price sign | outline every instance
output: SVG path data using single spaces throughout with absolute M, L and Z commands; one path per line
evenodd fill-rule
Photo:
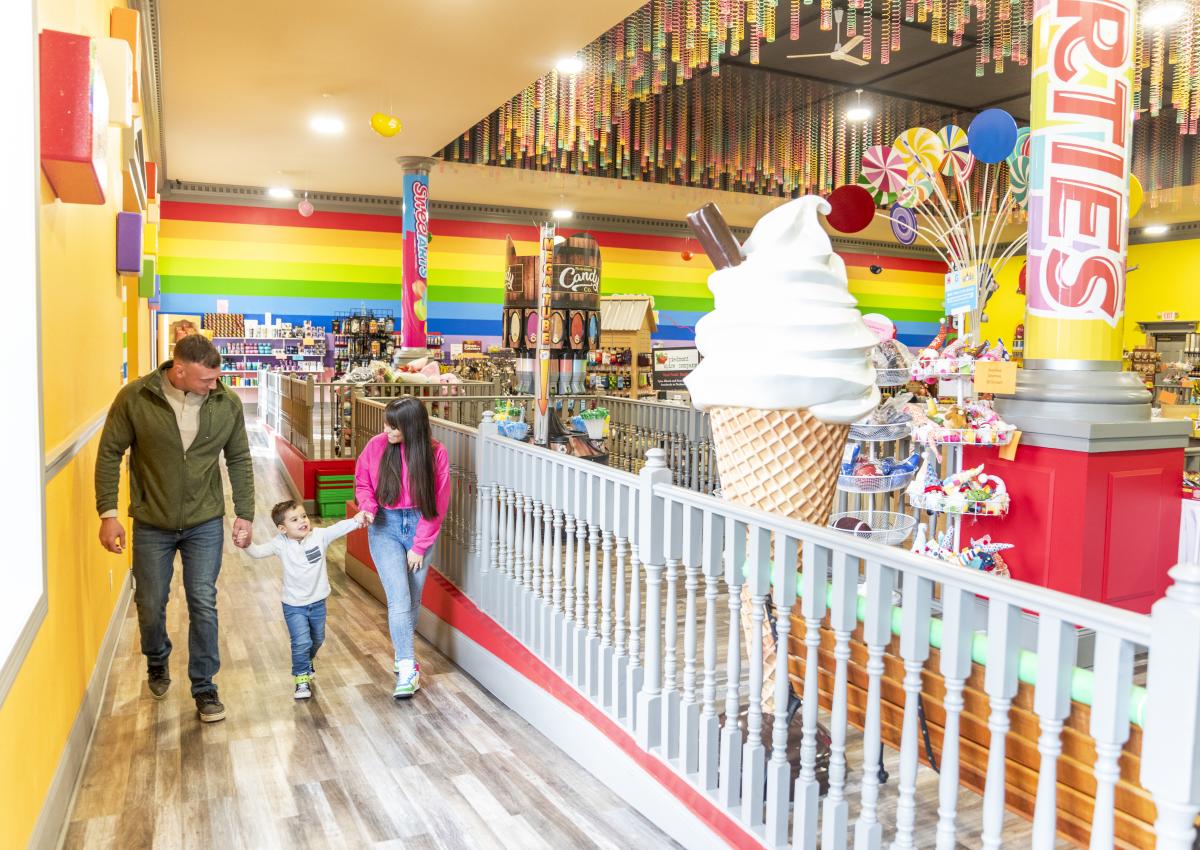
M 979 361 L 975 363 L 974 388 L 977 393 L 984 393 L 1004 395 L 1012 395 L 1016 393 L 1017 363 L 1009 361 Z
M 961 315 L 977 309 L 979 303 L 978 280 L 978 273 L 975 267 L 955 268 L 945 275 L 945 310 L 948 315 Z

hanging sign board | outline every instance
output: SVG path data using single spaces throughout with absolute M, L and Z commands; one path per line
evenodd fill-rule
M 978 274 L 975 267 L 955 268 L 945 275 L 945 310 L 947 315 L 961 315 L 975 310 L 979 307 Z
M 699 353 L 695 347 L 689 348 L 671 348 L 657 349 L 652 352 L 653 362 L 653 385 L 656 390 L 669 391 L 686 391 L 684 379 L 699 364 Z

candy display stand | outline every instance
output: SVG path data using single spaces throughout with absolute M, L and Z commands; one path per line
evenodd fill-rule
M 874 532 L 880 528 L 881 533 L 868 539 L 896 545 L 904 542 L 914 525 L 896 520 L 896 516 L 904 517 L 902 494 L 912 479 L 915 469 L 886 474 L 868 475 L 840 474 L 838 480 L 837 517 L 852 516 L 859 518 Z M 848 437 L 849 441 L 860 444 L 867 461 L 882 469 L 881 459 L 888 456 L 900 458 L 910 454 L 909 443 L 912 422 L 910 418 L 900 422 L 881 424 L 858 423 L 851 425 Z M 907 370 L 890 370 L 902 373 L 907 382 Z M 859 536 L 868 536 L 866 532 L 858 531 Z
M 912 533 L 916 523 L 915 517 L 903 513 L 887 511 L 849 511 L 833 514 L 830 518 L 829 527 L 844 531 L 862 539 L 886 545 L 899 545 L 905 542 Z

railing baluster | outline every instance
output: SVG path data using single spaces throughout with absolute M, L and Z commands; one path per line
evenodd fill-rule
M 573 655 L 572 649 L 576 625 L 575 612 L 575 569 L 576 517 L 572 512 L 566 512 L 564 520 L 565 551 L 564 556 L 564 616 L 563 629 L 560 639 L 562 645 L 561 672 L 567 678 L 574 676 Z
M 639 517 L 640 555 L 645 565 L 647 590 L 645 652 L 645 682 L 637 696 L 636 729 L 638 742 L 646 750 L 659 747 L 661 741 L 662 703 L 661 692 L 661 610 L 660 585 L 664 566 L 662 529 L 663 509 L 662 500 L 654 495 L 655 486 L 669 483 L 670 472 L 665 467 L 662 451 L 650 451 L 640 476 Z
M 694 774 L 698 768 L 699 727 L 700 705 L 697 698 L 696 683 L 696 664 L 698 627 L 697 618 L 697 597 L 701 567 L 701 531 L 703 523 L 703 514 L 697 508 L 684 507 L 683 545 L 683 562 L 685 570 L 684 657 L 682 696 L 679 718 L 680 738 L 680 769 L 686 774 Z
M 1057 810 L 1057 774 L 1058 758 L 1062 751 L 1061 731 L 1071 708 L 1070 686 L 1076 660 L 1076 632 L 1073 625 L 1044 613 L 1039 619 L 1037 644 L 1038 670 L 1034 698 L 1034 709 L 1039 718 L 1040 732 L 1038 743 L 1040 759 L 1033 831 L 1033 847 L 1037 850 L 1052 850 L 1056 842 Z
M 598 697 L 599 671 L 598 645 L 599 641 L 598 617 L 599 611 L 598 599 L 599 593 L 599 556 L 600 536 L 598 524 L 591 520 L 588 527 L 587 608 L 587 665 L 586 692 L 594 699 Z
M 1114 790 L 1120 778 L 1119 758 L 1130 733 L 1129 709 L 1133 669 L 1133 645 L 1119 636 L 1101 631 L 1096 638 L 1092 705 L 1089 730 L 1095 742 L 1097 754 L 1094 770 L 1096 789 L 1091 825 L 1090 850 L 1105 850 L 1114 846 Z
M 552 511 L 552 585 L 551 592 L 553 615 L 551 621 L 550 638 L 553 650 L 550 662 L 557 669 L 561 669 L 563 657 L 563 646 L 562 635 L 564 619 L 563 588 L 563 547 L 564 511 L 556 506 Z M 561 497 L 556 501 L 556 505 L 561 504 Z
M 822 847 L 826 850 L 843 850 L 847 846 L 849 808 L 845 796 L 847 765 L 845 752 L 848 722 L 848 665 L 851 654 L 850 640 L 857 623 L 857 585 L 859 562 L 838 551 L 832 559 L 832 593 L 830 611 L 830 624 L 835 636 L 835 655 L 834 688 L 831 708 L 829 788 L 822 810 Z
M 774 708 L 770 759 L 767 768 L 766 809 L 766 841 L 771 846 L 781 846 L 787 843 L 791 770 L 787 757 L 788 725 L 788 709 L 791 687 L 788 666 L 788 647 L 791 631 L 792 611 L 796 596 L 796 585 L 793 565 L 797 563 L 799 547 L 796 538 L 776 532 L 774 544 L 774 560 L 775 568 L 771 593 L 776 616 L 775 642 L 776 642 Z
M 806 658 L 802 714 L 803 720 L 803 733 L 801 749 L 801 766 L 795 789 L 795 838 L 803 837 L 802 847 L 815 847 L 817 836 L 818 803 L 819 789 L 815 772 L 817 745 L 817 722 L 819 703 L 819 667 L 820 627 L 826 608 L 826 592 L 831 552 L 827 548 L 806 543 L 803 548 L 802 578 L 803 596 L 801 602 L 805 625 Z
M 985 674 L 985 689 L 989 697 L 990 709 L 988 724 L 990 734 L 983 811 L 982 845 L 989 850 L 1001 847 L 1004 816 L 1006 757 L 1006 739 L 1010 726 L 1009 713 L 1018 682 L 1018 660 L 1020 648 L 1020 609 L 992 598 L 989 602 L 988 621 L 988 653 Z
M 704 515 L 703 542 L 703 565 L 705 580 L 704 673 L 701 717 L 700 724 L 699 787 L 706 792 L 713 792 L 717 789 L 719 741 L 720 734 L 717 699 L 717 604 L 722 567 L 725 523 L 707 510 Z
M 765 786 L 765 749 L 762 736 L 763 724 L 762 698 L 764 677 L 763 664 L 763 648 L 765 606 L 770 588 L 770 533 L 763 528 L 751 526 L 748 532 L 748 561 L 750 570 L 747 580 L 751 611 L 751 626 L 749 638 L 749 671 L 750 675 L 747 708 L 747 728 L 742 759 L 742 821 L 752 827 L 762 826 L 764 820 Z
M 543 650 L 537 626 L 540 620 L 538 613 L 541 607 L 543 562 L 542 531 L 543 505 L 540 499 L 534 499 L 529 517 L 529 527 L 530 565 L 528 586 L 526 643 L 539 655 Z
M 614 648 L 611 681 L 611 691 L 613 695 L 614 714 L 623 721 L 628 715 L 626 679 L 628 671 L 626 616 L 627 600 L 626 591 L 629 541 L 620 522 L 622 510 L 618 509 L 619 532 L 615 539 L 615 556 L 616 568 L 615 591 Z
M 678 756 L 678 714 L 680 698 L 677 688 L 678 603 L 677 594 L 680 560 L 673 557 L 667 557 L 665 566 L 666 588 L 665 610 L 663 616 L 664 649 L 663 666 L 664 756 L 672 760 Z
M 975 596 L 968 591 L 942 584 L 942 638 L 940 652 L 940 671 L 945 681 L 945 696 L 943 700 L 945 718 L 939 780 L 939 799 L 936 850 L 956 850 L 956 820 L 960 767 L 960 719 L 964 704 L 963 695 L 965 680 L 971 674 L 974 627 Z
M 638 696 L 643 686 L 645 672 L 642 661 L 641 615 L 643 602 L 639 553 L 639 546 L 635 536 L 630 548 L 629 635 L 629 665 L 627 679 L 627 698 L 629 709 L 628 725 L 632 729 L 637 727 Z
M 606 707 L 612 707 L 612 658 L 613 654 L 612 637 L 613 556 L 615 540 L 615 535 L 607 529 L 601 532 L 601 568 L 599 650 L 600 659 L 599 670 L 599 702 Z
M 912 572 L 904 574 L 903 587 L 901 648 L 905 672 L 903 682 L 905 697 L 903 719 L 896 836 L 892 846 L 896 850 L 907 850 L 914 847 L 914 832 L 916 816 L 916 785 L 919 755 L 918 720 L 924 665 L 929 655 L 929 629 L 931 614 L 932 582 Z
M 576 483 L 579 508 L 576 526 L 575 605 L 575 630 L 573 638 L 573 662 L 576 685 L 582 689 L 586 687 L 586 660 L 587 598 L 587 544 L 588 532 L 586 516 L 589 509 L 586 480 L 583 475 L 578 475 Z
M 727 517 L 725 536 L 726 549 L 725 576 L 728 598 L 728 639 L 726 663 L 726 693 L 724 721 L 721 737 L 718 789 L 719 804 L 730 810 L 741 803 L 742 748 L 743 740 L 740 726 L 741 626 L 741 588 L 743 584 L 742 569 L 746 555 L 745 526 Z M 760 697 L 751 693 L 751 701 Z
M 881 679 L 884 672 L 883 655 L 891 640 L 892 593 L 895 581 L 895 570 L 868 559 L 865 565 L 867 605 L 862 634 L 868 650 L 868 692 L 863 734 L 863 770 L 860 814 L 855 826 L 855 850 L 880 850 L 882 829 L 878 821 L 879 770 L 882 761 L 881 714 Z

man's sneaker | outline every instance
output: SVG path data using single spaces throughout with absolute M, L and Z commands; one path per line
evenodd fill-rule
M 397 699 L 406 699 L 412 697 L 420 687 L 419 676 L 419 664 L 407 659 L 397 664 L 400 669 L 397 674 L 397 679 L 393 693 L 393 697 Z
M 294 698 L 298 700 L 307 699 L 312 696 L 311 684 L 312 680 L 311 674 L 303 674 L 295 677 L 295 687 Z
M 171 682 L 168 665 L 165 664 L 161 665 L 148 665 L 148 683 L 149 689 L 154 699 L 161 700 L 165 698 Z
M 217 690 L 201 692 L 194 697 L 199 717 L 202 722 L 215 722 L 225 719 L 225 708 L 219 699 Z

